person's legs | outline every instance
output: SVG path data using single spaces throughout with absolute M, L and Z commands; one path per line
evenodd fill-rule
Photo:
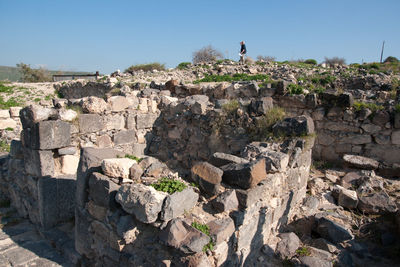
M 239 63 L 243 64 L 244 62 L 244 54 L 241 54 L 240 57 Z

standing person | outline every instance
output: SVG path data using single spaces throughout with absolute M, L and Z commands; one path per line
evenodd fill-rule
M 246 49 L 245 42 L 243 41 L 240 42 L 241 46 L 240 52 L 239 55 L 240 53 L 240 58 L 239 62 L 243 64 L 244 64 L 244 57 L 247 51 Z

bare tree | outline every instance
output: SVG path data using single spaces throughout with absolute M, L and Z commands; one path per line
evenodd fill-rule
M 197 51 L 193 52 L 193 60 L 192 58 L 193 64 L 205 63 L 214 62 L 219 59 L 223 59 L 223 54 L 219 51 L 214 48 L 210 45 L 204 47 Z

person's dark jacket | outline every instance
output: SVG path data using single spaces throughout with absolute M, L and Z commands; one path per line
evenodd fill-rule
M 241 47 L 241 52 L 242 54 L 246 54 L 247 51 L 246 48 L 245 44 L 242 44 Z

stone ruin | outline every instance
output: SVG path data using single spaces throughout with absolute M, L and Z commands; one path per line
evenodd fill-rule
M 110 266 L 165 266 L 176 265 L 199 266 L 255 266 L 260 249 L 275 251 L 277 236 L 293 219 L 305 199 L 312 158 L 363 166 L 389 176 L 399 176 L 400 128 L 398 113 L 393 120 L 390 109 L 379 111 L 371 120 L 366 113 L 351 111 L 353 96 L 347 92 L 339 95 L 326 92 L 320 99 L 315 95 L 287 96 L 285 82 L 279 83 L 277 88 L 260 88 L 253 83 L 220 84 L 213 88 L 196 85 L 186 86 L 170 81 L 160 90 L 127 91 L 122 95 L 104 98 L 82 95 L 79 87 L 69 87 L 64 92 L 69 100 L 56 100 L 53 108 L 30 106 L 20 110 L 20 121 L 23 128 L 20 141 L 12 140 L 10 155 L 1 158 L 0 191 L 9 198 L 20 214 L 46 230 L 67 221 L 74 220 L 74 248 L 78 254 L 75 264 Z M 284 107 L 291 117 L 275 124 L 271 130 L 278 137 L 256 142 L 253 123 L 274 106 Z M 167 178 L 183 183 L 182 190 L 171 194 L 156 190 L 153 185 Z M 235 99 L 243 99 L 233 111 L 225 109 Z M 375 158 L 368 163 L 350 155 L 361 155 Z M 102 87 L 98 96 L 105 94 Z

